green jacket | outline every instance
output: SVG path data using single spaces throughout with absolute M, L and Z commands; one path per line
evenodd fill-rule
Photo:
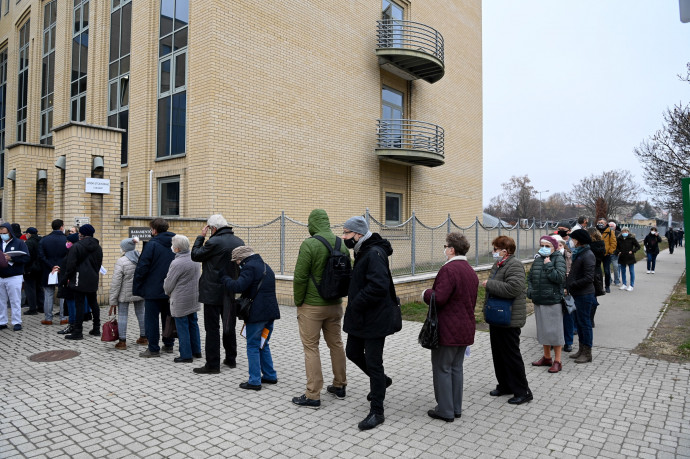
M 491 295 L 501 298 L 514 299 L 512 307 L 511 324 L 506 327 L 513 328 L 522 328 L 526 322 L 526 300 L 525 271 L 522 262 L 511 255 L 502 267 L 498 267 L 496 262 L 492 268 L 486 286 L 486 298 Z
M 565 285 L 566 271 L 566 262 L 564 256 L 555 250 L 550 256 L 550 263 L 544 263 L 544 258 L 540 256 L 536 256 L 528 275 L 528 286 L 527 297 L 531 299 L 535 304 L 542 305 L 549 305 L 558 304 L 563 297 Z
M 330 253 L 323 243 L 314 238 L 308 238 L 301 244 L 294 272 L 293 293 L 295 305 L 300 306 L 305 303 L 319 306 L 341 304 L 341 299 L 327 301 L 320 296 L 311 278 L 312 274 L 318 284 L 321 280 L 321 277 Z M 322 237 L 334 247 L 336 240 L 335 234 L 331 231 L 329 219 L 325 210 L 315 209 L 310 214 L 308 221 L 308 229 L 311 236 L 318 235 Z M 341 241 L 341 253 L 349 255 L 349 251 Z

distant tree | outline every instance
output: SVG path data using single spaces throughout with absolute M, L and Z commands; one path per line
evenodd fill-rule
M 605 201 L 602 197 L 598 197 L 595 203 L 595 217 L 597 220 L 601 218 L 607 218 L 608 216 L 608 207 Z
M 607 218 L 617 215 L 622 208 L 632 202 L 634 202 L 641 191 L 641 187 L 634 181 L 634 178 L 628 170 L 612 171 L 603 172 L 601 175 L 592 175 L 583 179 L 575 185 L 570 195 L 574 203 L 583 206 L 586 210 L 585 214 L 596 216 L 597 208 L 597 199 L 602 198 L 606 206 Z
M 572 204 L 567 194 L 558 192 L 551 195 L 542 202 L 542 212 L 544 219 L 553 222 L 568 220 L 576 218 L 578 211 Z
M 536 192 L 528 176 L 513 176 L 506 182 L 501 185 L 503 192 L 501 195 L 492 198 L 489 206 L 484 210 L 489 214 L 506 219 L 510 221 L 516 221 L 521 218 L 533 218 L 538 214 L 539 202 L 535 197 Z
M 647 200 L 643 201 L 639 201 L 635 203 L 635 207 L 633 211 L 633 214 L 639 213 L 644 216 L 648 218 L 652 218 L 656 217 L 657 212 L 655 210 Z

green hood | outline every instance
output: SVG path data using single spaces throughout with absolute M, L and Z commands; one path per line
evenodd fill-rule
M 318 233 L 326 232 L 330 231 L 330 224 L 328 216 L 325 210 L 321 209 L 315 209 L 310 213 L 308 221 L 308 229 L 311 236 Z

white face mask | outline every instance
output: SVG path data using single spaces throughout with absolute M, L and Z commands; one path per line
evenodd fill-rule
M 564 254 L 565 250 L 564 248 L 559 248 L 559 249 L 558 251 L 562 254 Z
M 174 248 L 172 247 L 171 246 L 171 251 L 174 253 L 176 253 Z
M 448 249 L 444 248 L 443 251 L 443 256 L 445 260 L 448 260 L 449 257 L 448 256 L 446 253 L 446 250 Z
M 500 259 L 503 257 L 501 256 L 499 251 L 495 252 L 493 252 L 493 255 L 492 253 L 494 259 Z

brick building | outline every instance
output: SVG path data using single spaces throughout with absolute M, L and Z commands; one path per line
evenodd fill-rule
M 441 221 L 451 212 L 455 221 L 470 223 L 481 211 L 482 169 L 482 90 L 481 1 L 432 0 L 289 0 L 278 2 L 241 0 L 0 0 L 0 129 L 2 218 L 46 233 L 53 218 L 90 220 L 107 254 L 103 264 L 111 267 L 119 253 L 119 242 L 131 227 L 145 226 L 152 215 L 169 217 L 172 230 L 194 237 L 209 214 L 221 213 L 234 223 L 256 225 L 282 212 L 305 221 L 311 208 L 323 207 L 337 223 L 366 209 L 390 223 L 405 221 L 413 210 L 421 220 Z M 109 194 L 86 184 L 88 178 L 97 185 L 109 182 Z

